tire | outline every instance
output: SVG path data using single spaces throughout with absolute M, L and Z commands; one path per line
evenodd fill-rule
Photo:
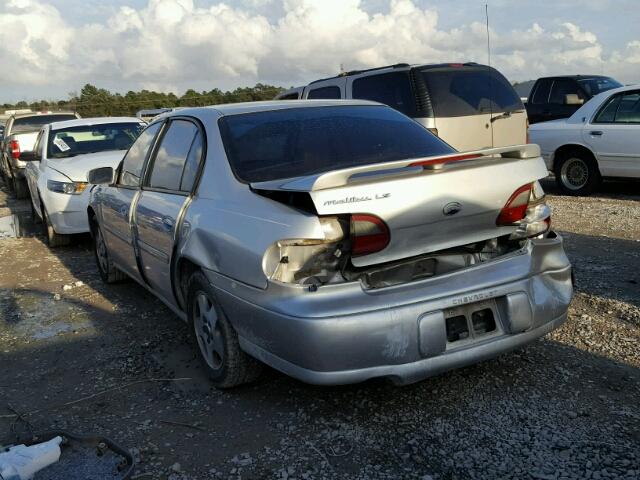
M 17 178 L 14 176 L 12 180 L 12 185 L 14 194 L 17 199 L 24 199 L 28 197 L 29 193 L 28 186 L 26 180 Z
M 44 206 L 42 210 L 43 226 L 43 230 L 50 248 L 56 248 L 69 245 L 71 242 L 71 236 L 56 233 L 54 228 L 45 209 L 44 210 Z
M 597 189 L 601 182 L 601 176 L 595 159 L 589 153 L 579 150 L 572 150 L 558 158 L 554 166 L 554 172 L 557 185 L 564 194 L 575 196 L 588 196 Z
M 187 312 L 191 335 L 199 352 L 199 356 L 205 367 L 214 386 L 220 389 L 231 388 L 254 381 L 260 376 L 262 366 L 259 362 L 242 351 L 239 344 L 237 333 L 218 304 L 214 290 L 202 272 L 196 271 L 190 277 L 187 286 Z
M 101 229 L 94 217 L 91 221 L 91 225 L 93 244 L 94 253 L 98 270 L 101 278 L 105 283 L 110 284 L 121 282 L 127 279 L 127 275 L 116 267 L 111 260 Z

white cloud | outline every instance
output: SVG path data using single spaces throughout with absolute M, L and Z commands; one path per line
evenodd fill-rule
M 122 7 L 102 22 L 80 25 L 69 23 L 65 13 L 41 0 L 8 0 L 0 9 L 0 84 L 12 86 L 31 86 L 34 90 L 58 87 L 66 92 L 87 83 L 116 85 L 120 82 L 132 88 L 185 89 L 196 85 L 227 88 L 263 81 L 287 85 L 296 84 L 337 72 L 341 65 L 349 69 L 400 62 L 487 61 L 485 24 L 473 22 L 447 30 L 439 26 L 439 10 L 419 7 L 416 0 L 390 0 L 382 13 L 370 13 L 359 0 L 243 0 L 235 5 L 216 3 L 207 7 L 195 5 L 193 0 L 151 0 L 142 8 Z M 546 25 L 532 21 L 528 27 L 492 33 L 492 63 L 514 81 L 555 73 L 599 72 L 603 69 L 624 81 L 638 81 L 638 65 L 640 61 L 640 40 L 630 40 L 624 50 L 607 52 L 595 34 L 569 22 Z M 274 19 L 261 14 L 266 8 L 283 13 Z

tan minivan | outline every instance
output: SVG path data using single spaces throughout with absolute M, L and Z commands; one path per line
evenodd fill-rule
M 494 68 L 474 63 L 458 64 L 416 65 L 400 64 L 372 69 L 346 72 L 334 77 L 315 81 L 304 87 L 295 88 L 278 95 L 277 99 L 367 99 L 386 104 L 416 120 L 459 151 L 523 144 L 527 143 L 527 114 L 524 106 L 514 89 L 504 76 Z

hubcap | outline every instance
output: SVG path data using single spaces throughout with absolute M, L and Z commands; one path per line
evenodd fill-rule
M 561 172 L 561 180 L 566 187 L 572 190 L 578 190 L 586 185 L 589 177 L 589 169 L 585 162 L 579 158 L 571 158 L 562 165 Z
M 102 236 L 99 227 L 96 230 L 96 254 L 98 261 L 100 267 L 102 271 L 106 273 L 108 270 L 108 260 L 106 246 Z
M 194 300 L 193 310 L 194 314 L 194 327 L 195 333 L 201 353 L 206 362 L 211 368 L 215 370 L 220 368 L 223 362 L 224 356 L 224 347 L 222 334 L 218 320 L 218 315 L 214 305 L 205 293 L 199 291 Z

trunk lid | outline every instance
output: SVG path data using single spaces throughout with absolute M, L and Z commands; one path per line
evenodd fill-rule
M 420 159 L 406 160 L 340 170 L 294 179 L 255 183 L 251 185 L 253 189 L 308 192 L 319 215 L 362 214 L 375 215 L 385 222 L 390 232 L 390 243 L 379 252 L 352 258 L 352 262 L 357 268 L 401 259 L 485 240 L 512 233 L 516 227 L 498 227 L 495 222 L 500 212 L 516 189 L 547 176 L 547 170 L 537 145 L 496 148 L 423 159 L 426 166 L 414 166 Z
M 8 139 L 8 141 L 17 140 L 19 144 L 21 152 L 25 152 L 32 151 L 34 147 L 39 131 L 34 131 L 30 132 L 12 134 Z

